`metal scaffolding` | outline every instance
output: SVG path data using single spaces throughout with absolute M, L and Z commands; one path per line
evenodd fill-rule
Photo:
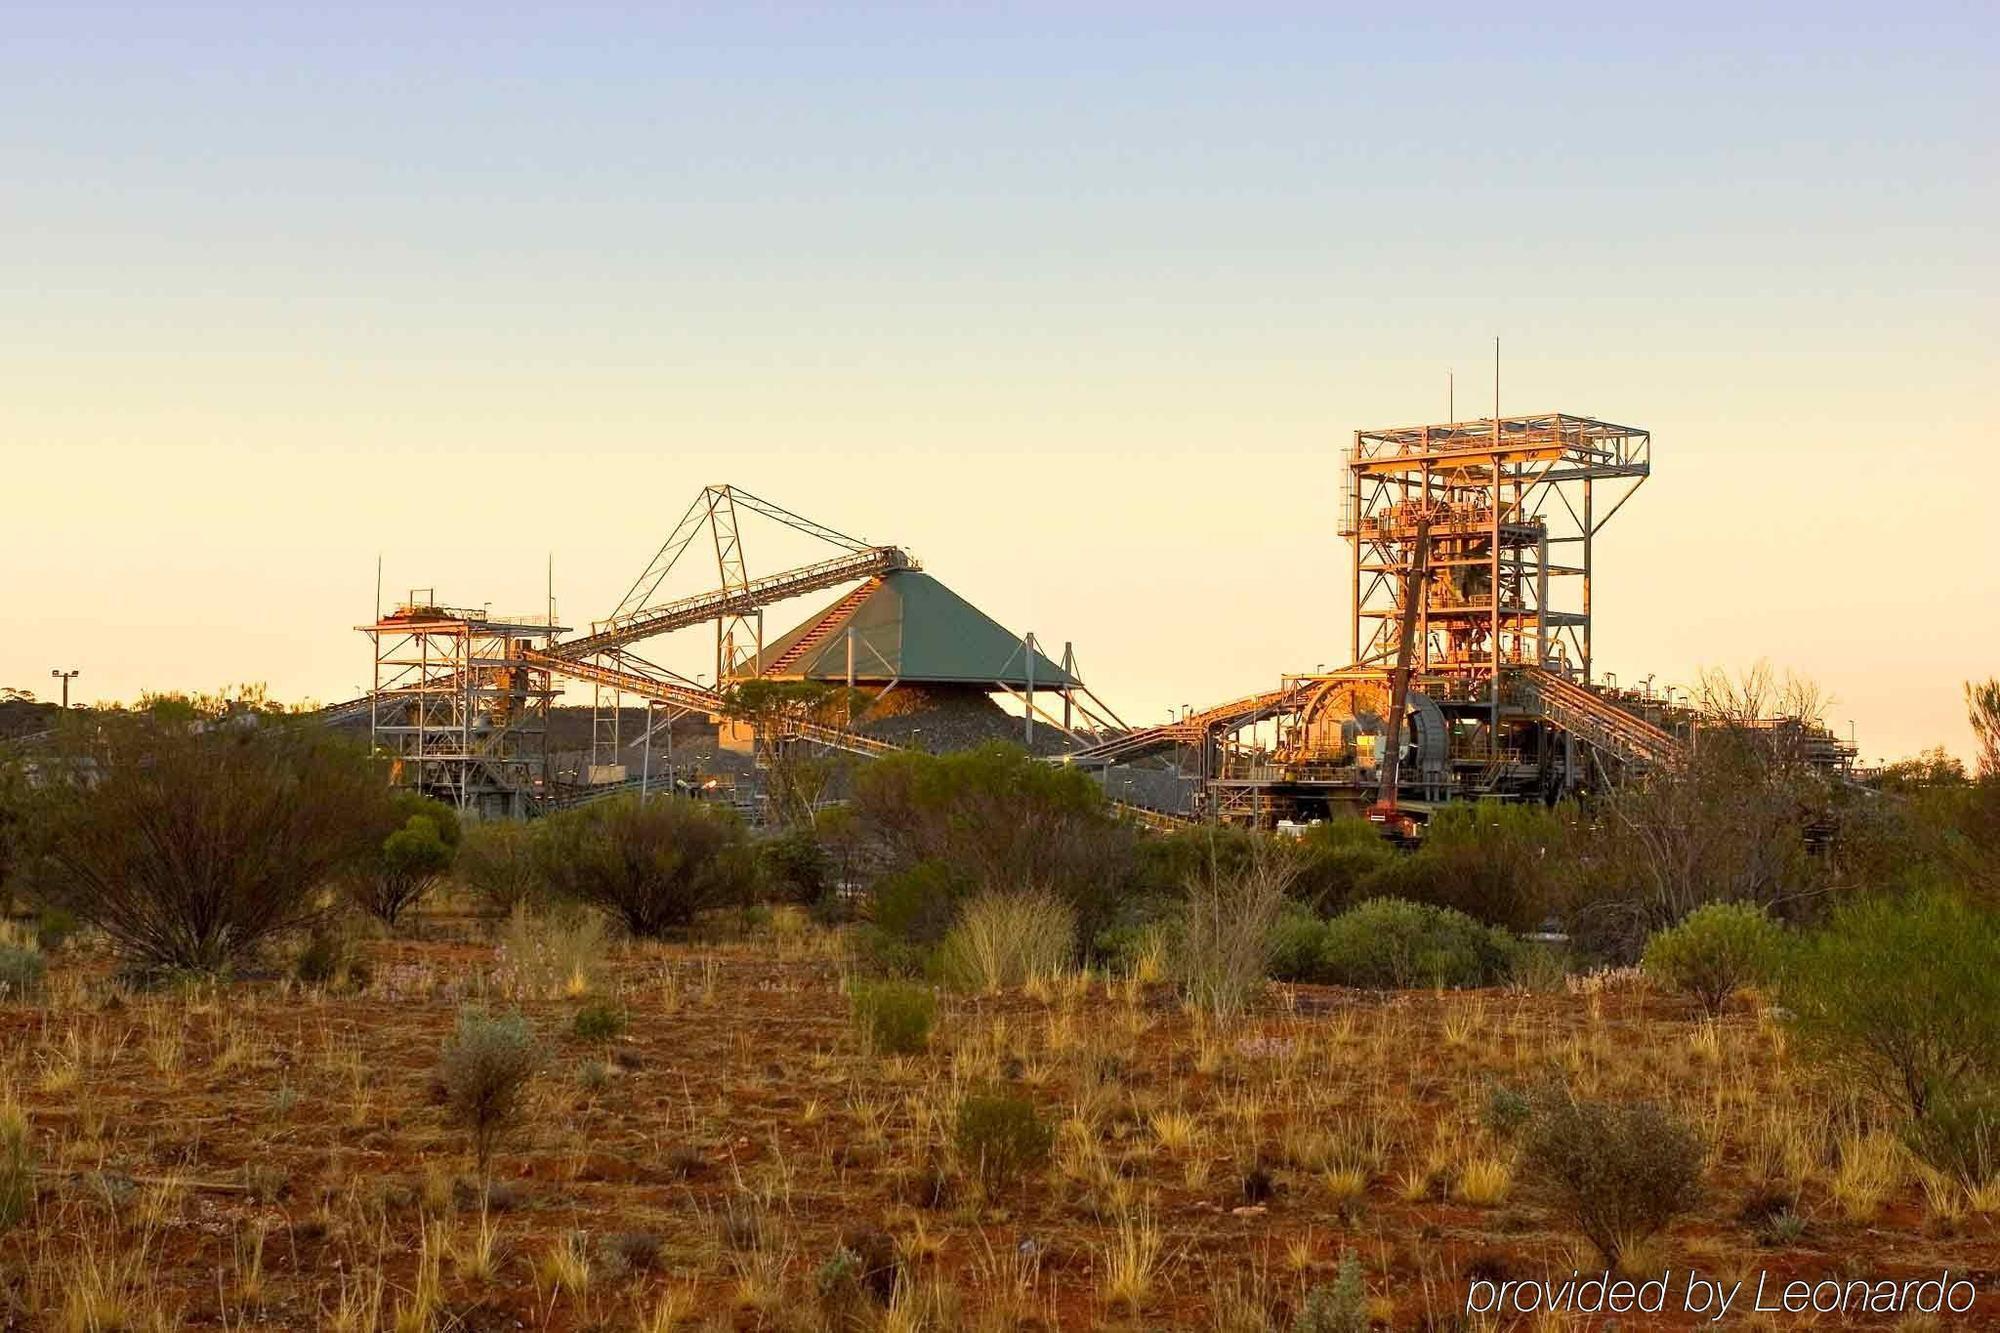
M 1455 690 L 1499 696 L 1487 686 L 1507 666 L 1532 666 L 1591 681 L 1591 591 L 1595 537 L 1650 474 L 1651 437 L 1647 430 L 1555 413 L 1355 432 L 1341 533 L 1353 546 L 1352 658 L 1356 664 L 1392 664 L 1405 621 L 1415 617 L 1415 677 L 1450 682 Z
M 524 816 L 537 806 L 547 783 L 547 713 L 554 691 L 549 668 L 532 657 L 552 645 L 564 628 L 541 620 L 492 617 L 487 611 L 439 606 L 432 590 L 414 590 L 407 601 L 362 629 L 373 643 L 374 677 L 369 713 L 371 745 L 392 758 L 392 782 L 425 793 L 477 817 Z

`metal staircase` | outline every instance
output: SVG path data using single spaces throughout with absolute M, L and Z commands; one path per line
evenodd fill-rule
M 1522 667 L 1515 670 L 1515 679 L 1526 685 L 1539 712 L 1553 724 L 1605 752 L 1629 763 L 1669 766 L 1678 764 L 1684 756 L 1683 744 L 1671 734 L 1613 704 L 1587 688 L 1554 673 L 1535 667 Z

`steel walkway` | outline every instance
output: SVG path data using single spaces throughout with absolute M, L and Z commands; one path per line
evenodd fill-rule
M 1526 686 L 1536 710 L 1551 723 L 1587 743 L 1628 762 L 1665 766 L 1677 765 L 1685 755 L 1682 743 L 1668 732 L 1628 712 L 1581 685 L 1537 667 L 1517 667 L 1510 673 L 1514 680 Z

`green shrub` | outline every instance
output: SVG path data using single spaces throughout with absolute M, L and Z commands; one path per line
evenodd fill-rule
M 865 1041 L 874 1051 L 887 1054 L 913 1054 L 924 1050 L 935 1016 L 935 997 L 927 987 L 901 982 L 858 982 L 851 990 L 851 1003 L 855 1022 Z
M 336 921 L 322 921 L 314 925 L 294 958 L 293 967 L 295 977 L 305 985 L 328 987 L 349 982 L 364 986 L 370 974 L 354 936 Z
M 833 893 L 836 885 L 835 859 L 813 829 L 800 827 L 788 829 L 759 843 L 758 850 L 760 867 L 768 888 L 782 900 L 806 906 L 818 904 Z
M 936 946 L 948 934 L 961 904 L 973 891 L 972 881 L 965 871 L 942 859 L 927 859 L 883 877 L 875 884 L 871 897 L 870 923 L 891 938 L 920 947 Z
M 445 1042 L 440 1055 L 439 1074 L 450 1118 L 469 1133 L 479 1174 L 486 1175 L 493 1151 L 518 1118 L 528 1086 L 541 1067 L 542 1051 L 526 1019 L 518 1014 L 496 1016 L 473 1010 L 460 1012 L 454 1032 Z
M 1096 781 L 1082 769 L 1045 764 L 1014 745 L 995 743 L 942 755 L 905 752 L 880 759 L 856 773 L 853 805 L 892 869 L 902 870 L 923 861 L 939 861 L 954 868 L 972 890 L 1014 891 L 1030 885 L 1051 892 L 1071 905 L 1085 939 L 1111 923 L 1128 897 L 1136 867 L 1134 845 L 1138 835 L 1114 815 Z M 942 939 L 948 918 L 929 939 Z
M 218 972 L 319 915 L 323 890 L 364 863 L 377 846 L 384 773 L 359 747 L 317 728 L 272 722 L 193 729 L 186 719 L 149 713 L 93 716 L 92 725 L 58 739 L 73 750 L 36 797 L 34 889 L 40 900 L 100 929 L 127 965 L 157 972 Z
M 932 950 L 908 942 L 873 924 L 864 924 L 851 931 L 848 938 L 857 968 L 868 975 L 905 979 L 924 978 L 932 972 Z
M 599 1001 L 584 1005 L 576 1014 L 571 1028 L 577 1037 L 593 1041 L 609 1041 L 621 1034 L 627 1026 L 627 1016 L 623 1008 L 607 1002 Z
M 1344 1249 L 1334 1283 L 1317 1284 L 1306 1292 L 1293 1325 L 1293 1333 L 1367 1333 L 1371 1326 L 1366 1287 L 1360 1263 L 1353 1251 Z
M 961 1160 L 991 1188 L 1005 1187 L 1046 1162 L 1053 1138 L 1052 1130 L 1043 1122 L 1033 1102 L 1023 1097 L 1001 1094 L 967 1096 L 958 1107 L 954 1141 Z
M 1623 1103 L 1577 1099 L 1564 1089 L 1549 1088 L 1536 1093 L 1522 1137 L 1522 1160 L 1528 1176 L 1550 1191 L 1569 1222 L 1600 1251 L 1608 1264 L 1615 1265 L 1622 1254 L 1663 1228 L 1697 1200 L 1705 1154 L 1701 1139 L 1691 1127 L 1653 1102 Z
M 1782 928 L 1758 906 L 1740 903 L 1712 903 L 1694 910 L 1678 924 L 1653 936 L 1646 945 L 1642 963 L 1645 973 L 1657 983 L 1694 998 L 1708 1014 L 1718 1013 L 1731 995 L 1744 986 L 1766 984 L 1775 976 L 1786 942 Z
M 675 796 L 640 801 L 635 797 L 607 799 L 547 819 L 540 841 L 544 876 L 556 896 L 597 908 L 618 918 L 633 936 L 653 939 L 691 923 L 701 910 L 725 906 L 748 906 L 758 879 L 755 857 L 739 819 L 727 807 Z
M 2000 1177 L 2000 1090 L 1988 1084 L 1933 1093 L 1923 1118 L 1906 1124 L 1903 1137 L 1913 1154 L 1939 1172 L 1955 1179 L 1969 1189 L 1978 1189 Z
M 1293 983 L 1310 983 L 1325 980 L 1325 970 L 1323 953 L 1327 924 L 1301 903 L 1287 902 L 1271 930 L 1268 949 L 1270 975 L 1276 980 Z
M 1528 1123 L 1534 1108 L 1532 1099 L 1519 1089 L 1496 1083 L 1489 1087 L 1481 1115 L 1481 1123 L 1495 1138 L 1503 1141 L 1510 1140 Z
M 1515 940 L 1501 929 L 1483 926 L 1458 911 L 1394 899 L 1377 899 L 1362 903 L 1326 923 L 1321 955 L 1324 978 L 1336 984 L 1377 989 L 1396 989 L 1423 986 L 1461 987 L 1490 985 L 1506 978 L 1516 949 Z
M 1184 895 L 1187 885 L 1196 878 L 1218 874 L 1233 874 L 1247 867 L 1263 845 L 1273 840 L 1271 835 L 1225 825 L 1205 825 L 1182 828 L 1143 839 L 1135 849 L 1136 875 L 1147 896 L 1176 902 Z
M 371 915 L 393 927 L 405 911 L 416 905 L 452 866 L 460 838 L 460 827 L 455 810 L 443 803 L 413 792 L 401 791 L 385 793 L 379 818 L 386 827 L 375 849 L 350 880 L 350 892 L 357 904 Z
M 1415 853 L 1393 857 L 1365 876 L 1357 891 L 1374 897 L 1395 897 L 1460 911 L 1481 922 L 1519 931 L 1537 928 L 1560 902 L 1567 858 L 1563 855 L 1567 827 L 1562 814 L 1538 805 L 1481 801 L 1453 803 L 1436 812 L 1428 823 L 1422 846 Z
M 46 960 L 39 950 L 0 943 L 0 1001 L 23 1000 L 39 994 L 46 975 Z
M 81 925 L 74 913 L 59 907 L 44 906 L 37 914 L 36 929 L 36 944 L 44 955 L 56 954 Z
M 1882 1092 L 1921 1120 L 1936 1100 L 1980 1084 L 2000 1068 L 2000 914 L 1934 891 L 1904 899 L 1866 898 L 1840 908 L 1825 928 L 1805 936 L 1791 952 L 1779 992 L 1803 1053 L 1812 1061 Z
M 1309 826 L 1296 844 L 1300 860 L 1299 874 L 1291 892 L 1321 916 L 1343 910 L 1367 895 L 1365 885 L 1404 855 L 1382 835 L 1380 827 L 1364 819 L 1345 815 Z
M 1051 894 L 1033 890 L 1016 893 L 981 893 L 966 902 L 940 947 L 938 962 L 940 973 L 949 984 L 967 990 L 990 992 L 1023 984 L 1032 978 L 1053 976 L 1068 970 L 1074 964 L 1076 948 L 1075 914 L 1066 903 Z
M 1572 970 L 1572 957 L 1566 949 L 1548 942 L 1536 940 L 1519 940 L 1509 970 L 1509 983 L 1517 988 L 1536 994 L 1561 994 Z
M 1178 946 L 1174 936 L 1179 923 L 1163 914 L 1169 910 L 1165 904 L 1149 902 L 1136 905 L 1129 920 L 1100 931 L 1091 942 L 1089 952 L 1090 962 L 1108 975 L 1133 976 L 1148 972 L 1155 979 L 1164 972 L 1164 964 Z
M 538 845 L 540 824 L 508 819 L 492 819 L 473 823 L 462 837 L 452 866 L 455 879 L 480 898 L 497 916 L 510 916 L 517 907 L 532 905 L 547 894 Z

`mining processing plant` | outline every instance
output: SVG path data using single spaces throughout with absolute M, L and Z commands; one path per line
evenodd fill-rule
M 1087 767 L 1115 794 L 1130 791 L 1130 773 L 1175 774 L 1179 799 L 1118 802 L 1148 824 L 1212 821 L 1266 829 L 1359 812 L 1409 834 L 1440 804 L 1460 800 L 1552 801 L 1680 762 L 1704 723 L 1691 698 L 1613 687 L 1593 673 L 1592 584 L 1599 535 L 1651 473 L 1650 432 L 1587 417 L 1554 413 L 1355 432 L 1337 530 L 1352 552 L 1351 664 L 1336 671 L 1279 676 L 1277 686 L 1154 726 L 1130 727 L 1085 684 L 1070 645 L 1054 661 L 1031 635 L 1014 635 L 927 572 L 902 547 L 865 543 L 729 485 L 704 489 L 612 612 L 573 639 L 554 618 L 498 619 L 418 595 L 362 628 L 374 645 L 374 686 L 366 696 L 322 711 L 329 721 L 367 716 L 374 745 L 394 758 L 396 781 L 485 816 L 520 816 L 631 785 L 618 759 L 623 697 L 644 701 L 648 718 L 705 715 L 746 746 L 802 746 L 875 758 L 899 747 L 866 731 L 866 719 L 898 690 L 1010 698 L 1026 739 L 1058 742 L 1049 761 Z M 773 735 L 745 737 L 728 704 L 730 687 L 753 679 L 814 681 L 851 687 L 869 702 L 847 726 L 780 720 Z M 558 784 L 548 768 L 548 715 L 560 679 L 594 687 L 593 755 L 586 783 Z M 743 516 L 768 518 L 826 549 L 819 561 L 754 576 L 745 554 Z M 686 678 L 639 654 L 642 643 L 713 625 L 715 685 Z M 716 587 L 687 597 L 662 598 L 668 577 L 694 549 L 714 552 Z M 818 613 L 766 641 L 766 609 L 830 589 L 840 594 Z M 1830 768 L 1851 764 L 1853 749 L 1812 726 L 1809 751 Z

